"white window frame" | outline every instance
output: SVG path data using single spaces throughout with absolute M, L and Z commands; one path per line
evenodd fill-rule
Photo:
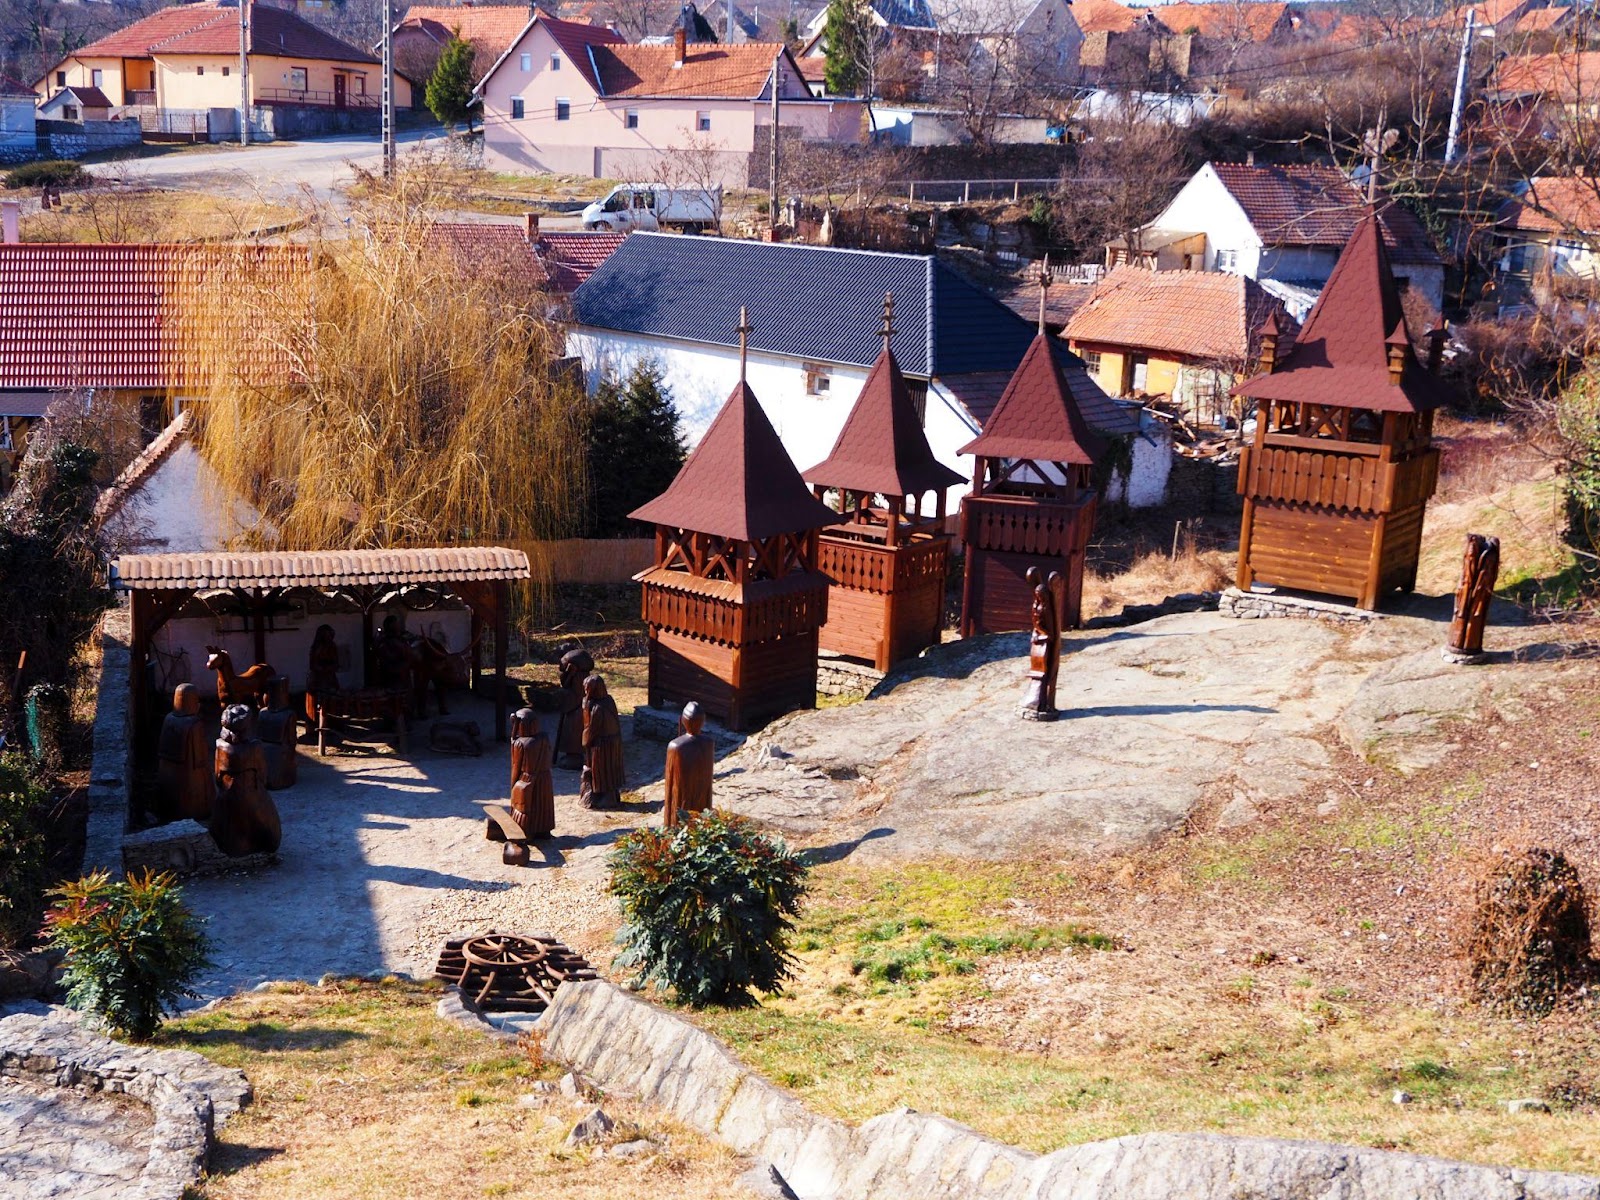
M 571 102 L 569 98 L 558 97 L 555 101 L 555 119 L 558 121 L 566 121 L 570 120 L 571 110 Z
M 708 110 L 697 110 L 695 120 L 696 132 L 710 132 L 712 128 L 712 113 Z
M 1233 249 L 1218 249 L 1215 253 L 1215 268 L 1218 272 L 1233 273 L 1237 271 L 1239 252 Z
M 530 73 L 532 69 L 532 53 L 520 53 L 519 60 L 519 68 L 522 73 Z
M 525 109 L 524 98 L 521 96 L 514 96 L 510 98 L 510 120 L 520 120 L 524 118 L 525 114 Z
M 550 69 L 553 71 L 560 71 L 562 68 L 562 59 L 560 54 L 556 52 L 552 52 L 550 56 Z
M 1103 362 L 1101 350 L 1084 350 L 1079 352 L 1089 373 L 1098 376 Z
M 103 69 L 96 68 L 91 70 L 91 86 L 98 88 L 103 87 L 104 81 L 104 73 Z
M 640 110 L 637 108 L 629 108 L 625 110 L 625 128 L 632 129 L 638 129 L 640 121 Z

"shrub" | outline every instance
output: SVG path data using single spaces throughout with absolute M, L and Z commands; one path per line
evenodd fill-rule
M 184 905 L 172 874 L 147 872 L 115 882 L 103 871 L 66 885 L 54 893 L 62 898 L 46 916 L 53 946 L 65 952 L 64 977 L 69 1005 L 101 1016 L 116 1032 L 142 1040 L 154 1034 L 164 1015 L 180 998 L 195 995 L 189 986 L 198 971 L 209 965 L 207 943 L 197 919 Z
M 29 187 L 53 186 L 60 187 L 84 186 L 93 179 L 79 162 L 67 160 L 45 160 L 17 166 L 5 174 L 5 188 L 13 190 Z
M 46 884 L 47 846 L 38 815 L 47 797 L 45 789 L 33 779 L 21 755 L 0 755 L 0 950 L 26 946 L 38 931 Z
M 806 864 L 780 840 L 760 834 L 744 819 L 713 812 L 672 829 L 643 828 L 623 839 L 611 855 L 610 891 L 620 899 L 625 922 L 616 939 L 625 947 L 616 962 L 639 968 L 639 979 L 671 988 L 680 999 L 696 1007 L 714 1004 L 737 1007 L 754 1004 L 752 989 L 775 994 L 793 973 L 788 941 L 805 890 Z
M 1563 994 L 1588 980 L 1592 976 L 1591 939 L 1585 891 L 1577 871 L 1560 852 L 1538 847 L 1493 853 L 1480 865 L 1473 887 L 1473 905 L 1466 932 L 1465 947 L 1473 990 L 1479 999 L 1501 1009 L 1538 1013 L 1548 1012 Z

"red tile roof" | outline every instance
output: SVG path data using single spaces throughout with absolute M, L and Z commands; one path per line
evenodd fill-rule
M 1584 176 L 1580 177 L 1541 177 L 1530 180 L 1527 195 L 1506 200 L 1497 213 L 1497 222 L 1501 227 L 1531 232 L 1600 232 L 1600 177 Z
M 457 256 L 464 271 L 473 272 L 488 270 L 521 275 L 523 284 L 533 290 L 544 290 L 550 285 L 550 277 L 534 246 L 528 242 L 524 226 L 504 223 L 466 222 L 461 223 L 435 222 L 427 230 L 426 241 L 430 246 L 446 247 Z
M 1571 104 L 1583 99 L 1592 103 L 1600 89 L 1600 51 L 1569 52 L 1507 57 L 1500 61 L 1486 90 L 1500 97 L 1529 96 Z
M 675 47 L 671 45 L 615 45 L 598 48 L 594 55 L 602 87 L 601 94 L 610 97 L 651 97 L 658 96 L 755 98 L 760 95 L 770 79 L 775 57 L 787 52 L 782 44 L 748 43 L 738 45 L 690 44 L 681 67 L 674 67 Z
M 982 433 L 958 453 L 997 458 L 1018 458 L 1091 466 L 1103 452 L 1104 442 L 1090 430 L 1073 397 L 1049 337 L 1041 332 L 1034 338 L 992 414 L 986 419 Z
M 183 296 L 217 271 L 290 273 L 308 260 L 305 248 L 222 245 L 24 243 L 0 246 L 0 389 L 72 390 L 82 388 L 168 388 L 183 383 L 185 364 L 181 350 Z
M 1075 341 L 1144 348 L 1192 359 L 1242 362 L 1254 358 L 1256 333 L 1271 314 L 1285 331 L 1295 327 L 1282 302 L 1268 293 L 1255 281 L 1238 275 L 1195 271 L 1157 271 L 1126 265 L 1108 275 L 1066 325 L 1064 334 Z
M 459 36 L 475 48 L 474 64 L 479 72 L 485 72 L 518 40 L 529 20 L 529 8 L 525 5 L 417 5 L 410 7 L 395 28 L 396 35 L 416 30 L 442 46 L 459 30 Z
M 1175 35 L 1196 31 L 1201 37 L 1234 42 L 1263 42 L 1288 24 L 1289 5 L 1281 0 L 1275 2 L 1243 0 L 1238 3 L 1219 2 L 1197 3 L 1176 0 L 1153 9 L 1157 20 Z
M 541 233 L 537 246 L 555 291 L 569 294 L 577 289 L 622 243 L 627 234 L 601 231 L 567 232 L 553 232 Z
M 890 347 L 891 338 L 885 337 L 883 347 L 827 459 L 802 474 L 806 482 L 858 492 L 903 497 L 960 484 L 963 476 L 935 459 L 900 369 Z
M 591 52 L 605 46 L 622 44 L 625 40 L 619 32 L 604 26 L 553 18 L 538 10 L 535 20 L 546 30 L 561 49 L 570 63 L 597 94 L 601 92 L 600 81 L 593 68 Z M 498 65 L 522 38 L 518 38 L 484 74 L 479 88 Z
M 1152 10 L 1147 7 L 1135 7 L 1123 4 L 1116 0 L 1078 0 L 1072 6 L 1074 16 L 1084 33 L 1099 32 L 1125 33 L 1131 30 L 1143 20 L 1147 20 Z
M 1514 29 L 1515 34 L 1531 34 L 1550 31 L 1573 16 L 1575 10 L 1570 7 L 1550 7 L 1526 13 L 1515 22 Z
M 666 492 L 629 514 L 635 520 L 745 541 L 820 528 L 835 522 L 839 516 L 815 498 L 799 474 L 749 386 L 741 380 Z
M 1367 211 L 1362 193 L 1339 168 L 1322 165 L 1260 166 L 1234 163 L 1214 162 L 1208 164 L 1240 205 L 1257 232 L 1268 246 L 1344 247 Z M 1385 244 L 1395 261 L 1439 263 L 1439 257 L 1420 221 L 1402 206 L 1392 203 L 1379 216 Z
M 1449 397 L 1442 384 L 1417 361 L 1408 338 L 1398 290 L 1373 217 L 1364 218 L 1342 254 L 1293 348 L 1271 372 L 1256 376 L 1234 390 L 1241 397 L 1321 404 L 1389 412 L 1420 411 L 1436 407 Z M 1398 333 L 1403 339 L 1404 364 L 1400 384 L 1391 383 L 1388 367 L 1389 340 Z
M 530 578 L 529 562 L 524 551 L 500 547 L 450 547 L 440 548 L 234 554 L 204 552 L 124 555 L 111 562 L 111 585 L 118 590 L 150 590 L 309 587 L 319 588 L 376 584 L 390 585 L 471 580 L 513 580 Z
M 75 52 L 74 58 L 124 57 L 139 58 L 173 54 L 237 55 L 239 46 L 239 10 L 236 4 L 224 7 L 211 0 L 165 8 Z M 250 46 L 251 54 L 376 64 L 378 58 L 323 31 L 292 12 L 260 3 L 251 7 Z

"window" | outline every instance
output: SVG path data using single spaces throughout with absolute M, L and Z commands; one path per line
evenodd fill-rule
M 1145 393 L 1148 383 L 1148 360 L 1146 356 L 1136 355 L 1130 358 L 1130 391 L 1134 394 Z
M 559 71 L 561 68 L 561 56 L 557 53 L 552 53 L 550 57 L 550 69 L 553 71 Z
M 1218 249 L 1215 256 L 1215 267 L 1218 272 L 1234 272 L 1237 268 L 1237 250 L 1224 250 Z
M 698 111 L 696 114 L 696 129 L 700 132 L 709 132 L 711 129 L 711 113 L 708 111 Z
M 557 98 L 556 103 L 556 119 L 559 121 L 566 121 L 570 119 L 570 100 L 566 98 Z
M 1102 363 L 1101 351 L 1079 351 L 1089 373 L 1098 376 Z
M 523 119 L 525 114 L 524 99 L 520 97 L 511 97 L 511 119 L 515 120 L 519 120 Z
M 824 364 L 807 363 L 803 366 L 806 395 L 825 396 L 830 392 L 831 382 L 828 372 L 829 368 Z
M 226 66 L 222 67 L 222 74 L 224 78 L 229 77 L 230 73 L 230 68 Z
M 59 87 L 65 87 L 67 84 L 67 77 L 65 71 L 56 71 L 56 85 Z
M 353 87 L 355 95 L 366 95 L 366 83 L 364 75 L 355 75 L 353 78 Z
M 637 129 L 639 126 L 639 110 L 636 108 L 625 109 L 625 127 L 629 129 Z
M 531 53 L 522 53 L 519 57 L 519 68 L 524 74 L 532 71 L 532 57 Z
M 308 73 L 306 68 L 291 68 L 288 73 L 289 87 L 291 91 L 306 92 L 308 85 Z
M 204 65 L 199 65 L 196 69 L 197 76 L 203 76 L 205 72 Z
M 77 121 L 79 118 L 79 110 L 77 106 L 69 105 L 63 105 L 63 119 L 67 121 Z
M 104 74 L 102 69 L 91 69 L 91 85 L 98 88 L 103 86 L 104 78 Z

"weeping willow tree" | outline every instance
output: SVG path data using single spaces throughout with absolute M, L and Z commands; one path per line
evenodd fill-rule
M 570 535 L 580 526 L 584 501 L 584 408 L 580 381 L 557 369 L 561 333 L 545 320 L 539 270 L 516 236 L 467 235 L 433 217 L 446 199 L 435 171 L 400 172 L 392 188 L 372 184 L 346 223 L 321 223 L 337 233 L 318 237 L 292 272 L 259 272 L 242 284 L 231 277 L 197 289 L 185 335 L 199 369 L 198 444 L 224 492 L 249 500 L 264 518 L 256 537 L 269 548 L 308 550 L 488 543 L 522 545 L 537 560 L 536 543 Z

